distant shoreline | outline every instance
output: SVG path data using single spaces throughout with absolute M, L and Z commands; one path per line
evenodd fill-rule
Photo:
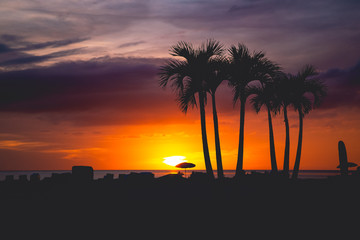
M 180 172 L 184 173 L 184 170 L 180 169 L 170 169 L 168 170 L 94 170 L 94 179 L 100 179 L 104 177 L 108 173 L 114 174 L 114 178 L 117 178 L 119 174 L 128 174 L 132 172 L 138 173 L 145 172 L 150 172 L 154 174 L 156 179 L 157 178 L 168 174 Z M 34 173 L 39 173 L 41 179 L 46 177 L 50 177 L 54 173 L 70 173 L 72 170 L 5 170 L 7 171 L 1 170 L 0 173 L 0 181 L 4 181 L 7 175 L 13 175 L 15 179 L 18 179 L 20 175 L 27 175 L 27 177 Z M 326 178 L 330 176 L 335 176 L 340 174 L 339 170 L 300 170 L 299 178 L 304 179 L 313 179 Z M 235 174 L 235 170 L 224 170 L 225 176 L 232 178 Z M 270 170 L 245 170 L 246 173 L 249 174 L 253 172 L 260 173 L 270 172 Z M 187 177 L 193 172 L 198 172 L 205 173 L 205 170 L 187 170 Z M 216 169 L 214 172 L 216 177 L 217 174 Z M 350 174 L 353 171 L 349 171 Z
M 179 171 L 184 171 L 181 169 L 160 169 L 156 170 L 152 169 L 148 170 L 149 169 L 94 169 L 94 171 L 126 171 L 143 172 L 164 171 L 174 171 L 172 172 Z M 34 172 L 38 171 L 41 172 L 52 172 L 50 171 L 57 172 L 65 172 L 70 171 L 71 173 L 71 169 L 50 170 L 40 170 L 36 169 L 30 170 L 18 170 L 14 169 L 12 170 L 0 170 L 0 173 L 9 172 Z M 329 170 L 324 169 L 318 170 L 314 169 L 310 169 L 308 170 L 300 170 L 300 172 L 337 172 L 341 173 L 340 172 L 339 170 L 333 170 L 335 169 Z M 272 170 L 268 169 L 267 170 L 261 169 L 246 169 L 243 171 L 248 172 L 269 172 Z M 206 172 L 206 170 L 204 169 L 197 169 L 193 170 L 188 170 L 189 172 L 196 171 L 202 172 Z M 229 172 L 233 171 L 237 171 L 234 169 L 224 169 L 223 171 Z M 349 172 L 356 171 L 354 170 L 349 170 Z M 216 173 L 216 169 L 214 169 L 214 173 Z M 290 173 L 293 170 L 289 170 Z

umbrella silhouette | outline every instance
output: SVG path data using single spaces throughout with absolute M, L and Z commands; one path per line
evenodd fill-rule
M 183 162 L 178 164 L 174 167 L 183 168 L 185 169 L 185 179 L 186 177 L 186 170 L 187 168 L 191 168 L 195 167 L 195 164 L 187 162 Z
M 358 165 L 356 163 L 348 162 L 346 163 L 347 167 L 355 167 Z M 338 165 L 337 168 L 340 168 L 340 165 Z

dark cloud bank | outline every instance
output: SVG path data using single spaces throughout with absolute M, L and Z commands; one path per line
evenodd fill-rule
M 96 115 L 96 112 L 105 110 L 120 113 L 127 122 L 132 121 L 136 118 L 149 118 L 166 113 L 171 101 L 171 108 L 174 108 L 174 97 L 169 90 L 163 92 L 158 85 L 157 72 L 160 65 L 164 63 L 164 59 L 107 58 L 102 58 L 89 61 L 67 62 L 45 67 L 14 71 L 0 72 L 0 112 L 61 114 L 65 120 L 69 120 L 76 115 L 80 122 L 93 121 L 95 125 L 104 121 L 104 116 Z M 321 108 L 331 108 L 349 106 L 359 107 L 360 75 L 360 62 L 349 69 L 332 69 L 320 74 L 320 78 L 328 85 L 329 93 Z M 80 116 L 80 112 L 87 112 Z
M 141 118 L 141 112 L 145 116 L 152 108 L 155 113 L 169 102 L 171 96 L 160 90 L 156 77 L 158 66 L 162 60 L 156 59 L 133 59 L 123 58 L 111 59 L 104 58 L 88 61 L 60 63 L 52 66 L 18 71 L 0 72 L 0 111 L 18 113 L 42 113 L 49 120 L 79 122 L 76 124 L 102 124 L 130 122 Z M 113 116 L 101 116 L 102 111 L 112 112 Z M 114 120 L 116 114 L 120 115 Z
M 328 87 L 328 95 L 324 102 L 321 106 L 322 108 L 349 107 L 360 107 L 360 61 L 355 65 L 347 69 L 331 69 L 319 75 L 319 78 L 323 80 Z

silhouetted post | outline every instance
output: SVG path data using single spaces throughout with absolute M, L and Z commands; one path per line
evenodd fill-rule
M 19 178 L 19 182 L 25 183 L 28 182 L 27 175 L 20 175 Z
M 39 182 L 40 180 L 40 174 L 38 173 L 34 173 L 30 175 L 30 182 Z
M 348 165 L 346 149 L 345 145 L 343 141 L 339 141 L 338 143 L 339 161 L 340 172 L 342 176 L 347 176 L 348 174 Z
M 73 166 L 72 169 L 72 177 L 74 181 L 79 182 L 91 182 L 93 179 L 94 174 L 93 172 L 93 168 L 89 166 Z
M 14 180 L 14 175 L 6 175 L 5 180 L 7 182 L 13 182 Z
M 104 176 L 104 180 L 109 181 L 113 181 L 114 179 L 114 174 L 108 173 Z

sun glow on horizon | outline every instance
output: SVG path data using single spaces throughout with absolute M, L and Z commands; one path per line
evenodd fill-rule
M 162 158 L 165 159 L 163 162 L 164 163 L 171 166 L 175 166 L 180 163 L 185 162 L 186 162 L 188 161 L 184 159 L 187 157 L 183 156 L 171 156 L 169 157 Z

